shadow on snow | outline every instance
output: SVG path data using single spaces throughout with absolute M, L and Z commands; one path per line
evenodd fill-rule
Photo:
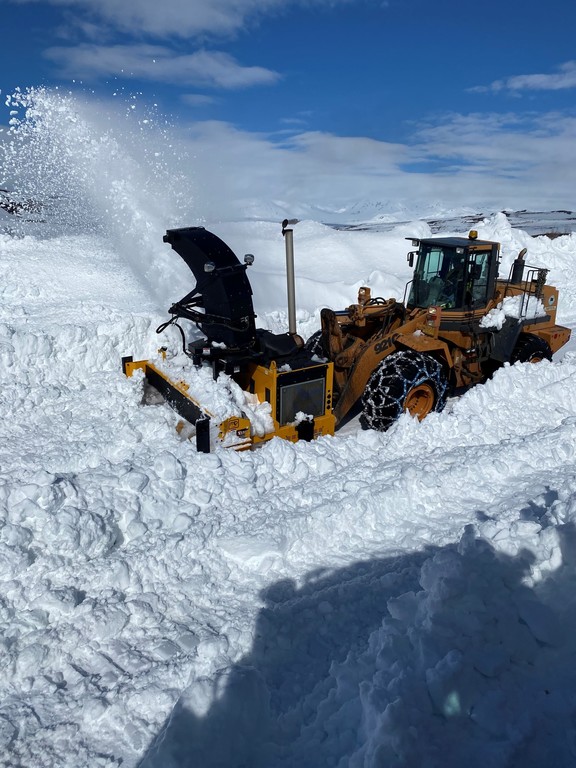
M 576 563 L 576 529 L 571 526 L 556 527 L 563 564 L 533 588 L 524 585 L 535 556 L 525 549 L 513 557 L 497 553 L 484 539 L 476 539 L 471 527 L 457 544 L 396 557 L 361 562 L 340 570 L 313 573 L 299 590 L 291 581 L 279 581 L 263 592 L 265 607 L 259 612 L 252 651 L 215 680 L 193 680 L 139 764 L 139 768 L 299 768 L 374 766 L 411 768 L 509 766 L 576 766 L 576 636 L 573 631 Z M 213 701 L 208 711 L 202 714 L 198 702 Z

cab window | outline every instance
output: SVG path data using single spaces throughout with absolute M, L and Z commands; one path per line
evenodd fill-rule
M 488 279 L 491 251 L 485 252 L 478 252 L 471 255 L 470 266 L 470 276 L 468 288 L 471 295 L 471 302 L 473 306 L 484 306 L 487 302 Z
M 464 306 L 467 266 L 466 255 L 463 249 L 443 246 L 424 246 L 419 254 L 408 301 L 409 305 L 421 307 L 436 305 L 447 309 L 460 307 Z

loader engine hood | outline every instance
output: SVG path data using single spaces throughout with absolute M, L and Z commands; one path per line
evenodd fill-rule
M 206 336 L 209 343 L 222 344 L 230 348 L 243 349 L 253 346 L 256 338 L 255 323 L 251 286 L 246 273 L 247 265 L 241 263 L 231 249 L 218 237 L 201 226 L 167 230 L 162 240 L 170 244 L 186 263 L 196 278 L 196 287 L 182 299 L 170 308 L 171 314 L 191 320 L 197 324 Z

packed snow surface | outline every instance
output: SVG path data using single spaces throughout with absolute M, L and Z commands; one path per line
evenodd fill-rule
M 152 225 L 139 242 L 140 264 L 116 230 L 17 237 L 0 234 L 0 765 L 8 767 L 274 768 L 479 767 L 566 768 L 576 765 L 576 356 L 570 344 L 550 362 L 509 366 L 420 423 L 405 415 L 384 435 L 351 425 L 333 437 L 294 445 L 277 439 L 250 453 L 221 449 L 205 456 L 175 433 L 176 415 L 163 405 L 142 407 L 142 379 L 122 376 L 120 357 L 153 355 L 160 344 L 178 346 L 178 335 L 154 333 L 170 302 L 190 291 L 192 278 Z M 402 297 L 408 277 L 405 236 L 426 237 L 428 227 L 417 220 L 384 233 L 335 231 L 316 222 L 300 222 L 295 231 L 299 331 L 306 336 L 317 330 L 320 306 L 340 308 L 354 301 L 359 285 L 370 285 L 373 295 Z M 283 244 L 279 223 L 206 223 L 240 255 L 248 250 L 257 256 L 250 273 L 260 324 L 278 332 L 286 328 Z M 531 262 L 550 269 L 549 281 L 560 289 L 558 322 L 576 325 L 576 236 L 532 239 L 499 214 L 478 223 L 479 237 L 502 242 L 504 275 L 520 249 L 528 247 Z M 150 221 L 145 207 L 136 215 L 129 221 Z

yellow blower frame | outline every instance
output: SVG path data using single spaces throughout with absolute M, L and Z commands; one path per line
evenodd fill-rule
M 124 357 L 122 362 L 124 374 L 129 377 L 141 369 L 149 386 L 157 390 L 165 401 L 188 423 L 195 426 L 196 442 L 199 451 L 208 452 L 215 443 L 236 450 L 245 450 L 278 437 L 293 442 L 300 440 L 312 440 L 324 435 L 335 435 L 335 418 L 332 410 L 333 388 L 333 363 L 323 362 L 295 370 L 278 367 L 274 360 L 267 365 L 251 364 L 247 367 L 248 383 L 247 391 L 261 402 L 270 402 L 273 429 L 263 435 L 256 434 L 248 417 L 243 414 L 229 417 L 219 422 L 211 411 L 190 394 L 190 385 L 184 379 L 174 380 L 159 364 L 146 360 L 135 361 L 130 357 Z M 307 415 L 301 420 L 287 421 L 287 415 L 297 409 Z M 210 435 L 210 425 L 216 423 L 217 435 Z

